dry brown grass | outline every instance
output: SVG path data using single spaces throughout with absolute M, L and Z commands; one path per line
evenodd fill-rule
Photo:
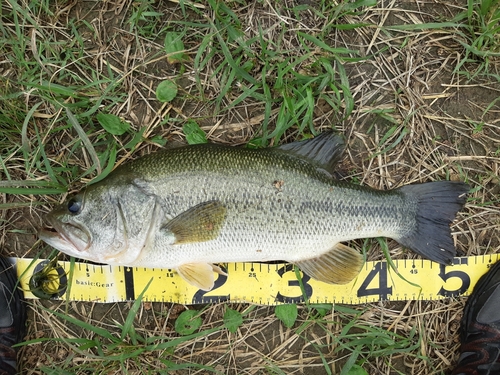
M 333 29 L 325 40 L 332 46 L 359 50 L 364 61 L 344 62 L 354 102 L 353 112 L 345 119 L 345 101 L 339 112 L 320 99 L 315 102 L 314 129 L 319 130 L 333 126 L 345 135 L 350 145 L 340 168 L 346 177 L 382 190 L 416 182 L 446 179 L 469 181 L 473 190 L 469 202 L 451 227 L 460 257 L 500 252 L 500 206 L 499 202 L 500 134 L 498 98 L 500 83 L 493 77 L 482 76 L 471 81 L 454 70 L 465 54 L 455 28 L 414 30 L 392 30 L 391 25 L 412 25 L 449 19 L 464 9 L 464 2 L 441 4 L 432 2 L 387 0 L 358 14 L 347 14 L 335 22 L 366 26 L 348 30 Z M 181 126 L 189 119 L 196 119 L 211 141 L 240 146 L 259 134 L 266 103 L 250 98 L 230 107 L 242 91 L 236 82 L 218 104 L 214 101 L 224 87 L 219 74 L 213 73 L 226 62 L 220 52 L 211 56 L 209 47 L 198 56 L 207 61 L 197 80 L 195 63 L 200 41 L 210 30 L 190 27 L 185 43 L 189 59 L 182 65 L 169 64 L 162 50 L 162 39 L 138 33 L 154 21 L 158 30 L 185 21 L 178 2 L 151 2 L 151 9 L 163 14 L 131 26 L 128 20 L 141 4 L 136 1 L 50 2 L 51 14 L 38 7 L 30 10 L 22 0 L 18 4 L 39 26 L 21 25 L 21 31 L 27 42 L 24 59 L 38 67 L 41 81 L 82 87 L 79 94 L 95 104 L 105 94 L 119 99 L 103 99 L 101 110 L 121 116 L 137 131 L 144 127 L 143 140 L 133 152 L 120 147 L 116 164 L 158 149 L 151 136 L 160 136 L 172 142 L 185 142 Z M 212 366 L 223 374 L 326 374 L 322 356 L 333 373 L 338 373 L 350 353 L 339 349 L 338 337 L 353 314 L 331 313 L 323 319 L 325 329 L 301 307 L 299 324 L 288 330 L 275 318 L 272 307 L 258 306 L 247 315 L 243 326 L 234 334 L 224 330 L 180 344 L 173 353 L 153 352 L 125 362 L 125 367 L 102 368 L 102 373 L 146 374 L 166 371 L 159 358 L 163 355 L 179 363 L 191 362 Z M 408 339 L 413 329 L 417 335 L 408 341 L 421 343 L 413 352 L 374 357 L 363 367 L 371 374 L 446 374 L 455 364 L 459 345 L 457 335 L 464 299 L 439 301 L 384 302 L 352 307 L 360 312 L 357 325 L 382 328 Z M 75 135 L 56 102 L 72 103 L 78 99 L 38 91 L 23 84 L 28 68 L 13 65 L 8 45 L 0 52 L 1 92 L 5 95 L 20 92 L 11 100 L 0 102 L 4 113 L 18 113 L 10 119 L 21 123 L 30 109 L 39 104 L 29 121 L 25 139 L 34 149 L 42 143 L 53 168 L 61 167 L 61 175 L 69 182 L 71 190 L 78 190 L 95 175 L 76 178 L 93 164 L 85 148 L 75 148 Z M 258 35 L 286 52 L 284 56 L 305 54 L 296 32 L 316 34 L 329 27 L 329 18 L 324 18 L 317 2 L 284 0 L 277 2 L 226 2 L 239 19 L 246 40 Z M 5 210 L 0 210 L 0 243 L 3 255 L 22 257 L 47 256 L 49 251 L 34 236 L 44 214 L 66 195 L 1 195 Z M 20 358 L 22 374 L 41 374 L 40 366 L 69 368 L 98 361 L 69 344 L 51 340 L 22 347 Z M 28 339 L 93 337 L 95 333 L 75 327 L 43 308 L 65 312 L 65 303 L 30 300 Z M 48 180 L 37 153 L 21 153 L 21 137 L 5 128 L 2 180 L 8 173 L 13 180 Z M 182 307 L 165 304 L 143 304 L 135 321 L 136 330 L 146 338 L 152 335 L 174 337 L 173 323 Z M 131 304 L 123 303 L 108 306 L 71 301 L 69 314 L 89 324 L 116 331 L 116 322 L 123 323 Z M 157 82 L 171 77 L 182 84 L 180 99 L 162 105 L 154 98 Z M 222 326 L 223 303 L 205 307 L 203 329 Z M 215 19 L 214 10 L 205 3 L 199 3 L 199 15 L 188 9 L 189 21 L 200 23 Z M 74 40 L 73 24 L 84 42 L 80 55 L 65 59 L 63 49 Z M 4 4 L 3 30 L 15 37 L 15 19 L 7 17 L 12 3 Z M 393 241 L 389 243 L 393 258 L 415 257 Z M 93 130 L 89 137 L 96 144 L 104 139 L 105 131 L 88 124 Z M 374 240 L 369 260 L 383 259 L 383 254 Z M 264 61 L 254 61 L 250 74 L 259 79 Z M 268 120 L 272 129 L 279 113 L 279 106 L 272 106 Z M 286 131 L 283 140 L 294 140 L 298 135 L 296 127 Z M 299 3 L 311 5 L 298 13 L 286 8 Z M 206 374 L 205 369 L 189 369 L 171 373 Z M 309 60 L 296 67 L 313 75 Z M 114 137 L 117 144 L 124 146 L 131 137 Z M 460 69 L 472 72 L 478 65 L 470 62 Z M 249 305 L 231 306 L 243 313 Z M 272 82 L 277 72 L 271 70 L 266 77 Z M 498 66 L 490 65 L 490 72 L 497 74 Z M 68 166 L 77 166 L 80 171 L 69 171 Z M 85 87 L 101 78 L 104 82 Z M 296 328 L 301 324 L 307 327 L 301 332 Z M 261 54 L 256 43 L 254 53 Z

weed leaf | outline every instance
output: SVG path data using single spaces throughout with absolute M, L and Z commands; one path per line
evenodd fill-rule
M 159 135 L 156 135 L 151 138 L 150 141 L 157 144 L 164 147 L 167 142 L 167 140 L 161 137 L 163 136 Z
M 224 325 L 230 332 L 235 333 L 238 329 L 243 323 L 243 319 L 241 314 L 237 311 L 230 308 L 227 308 L 224 315 L 223 319 Z
M 156 95 L 157 99 L 161 102 L 169 102 L 173 100 L 177 95 L 178 90 L 176 85 L 173 81 L 169 80 L 163 80 L 158 86 L 156 90 Z
M 186 141 L 187 139 L 188 144 L 192 145 L 195 144 L 207 143 L 207 139 L 205 134 L 204 132 L 195 121 L 191 120 L 189 120 L 183 127 L 183 131 L 186 136 Z
M 193 333 L 200 328 L 202 324 L 202 320 L 199 315 L 199 311 L 193 310 L 188 310 L 181 313 L 175 322 L 175 331 L 179 334 L 184 336 L 189 335 Z
M 297 305 L 293 304 L 283 304 L 285 305 L 280 305 L 276 306 L 275 310 L 275 314 L 277 318 L 281 320 L 281 321 L 287 328 L 291 328 L 294 324 L 297 318 L 298 314 L 298 312 Z
M 167 32 L 164 43 L 165 51 L 168 55 L 167 59 L 168 63 L 173 64 L 182 62 L 186 60 L 186 56 L 184 53 L 185 48 L 182 39 L 182 34 L 175 32 Z
M 360 366 L 355 364 L 344 374 L 347 375 L 368 375 L 368 373 Z
M 110 114 L 99 113 L 96 117 L 101 126 L 109 133 L 113 135 L 122 135 L 128 131 L 130 127 L 128 123 L 122 120 L 116 115 Z

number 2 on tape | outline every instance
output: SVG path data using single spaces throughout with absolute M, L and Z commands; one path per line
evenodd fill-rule
M 223 286 L 226 283 L 228 276 L 224 274 L 219 274 L 216 280 L 215 280 L 213 289 L 209 291 L 199 290 L 194 294 L 193 299 L 193 303 L 201 303 L 205 304 L 206 303 L 221 302 L 230 301 L 230 295 L 222 295 L 206 296 L 206 294 L 216 290 Z M 227 269 L 221 265 L 221 270 L 227 273 Z

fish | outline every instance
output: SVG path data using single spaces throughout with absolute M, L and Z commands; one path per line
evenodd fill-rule
M 346 241 L 363 238 L 388 237 L 425 258 L 444 264 L 451 264 L 456 251 L 451 235 L 450 225 L 466 201 L 469 187 L 466 183 L 443 180 L 403 186 L 392 190 L 378 190 L 335 178 L 335 168 L 342 156 L 346 144 L 340 135 L 326 131 L 312 138 L 275 147 L 258 149 L 207 144 L 193 145 L 164 150 L 144 156 L 118 167 L 102 180 L 88 186 L 46 215 L 46 225 L 39 232 L 39 238 L 60 251 L 74 257 L 99 263 L 136 267 L 173 269 L 190 284 L 206 291 L 213 289 L 216 273 L 225 274 L 217 263 L 286 261 L 294 264 L 313 279 L 332 284 L 347 284 L 359 274 L 365 259 L 360 252 L 346 245 Z

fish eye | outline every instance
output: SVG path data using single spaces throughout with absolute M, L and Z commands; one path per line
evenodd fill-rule
M 81 200 L 80 200 L 75 197 L 73 197 L 68 201 L 67 208 L 69 212 L 73 214 L 77 214 L 80 212 L 82 205 L 82 204 Z

